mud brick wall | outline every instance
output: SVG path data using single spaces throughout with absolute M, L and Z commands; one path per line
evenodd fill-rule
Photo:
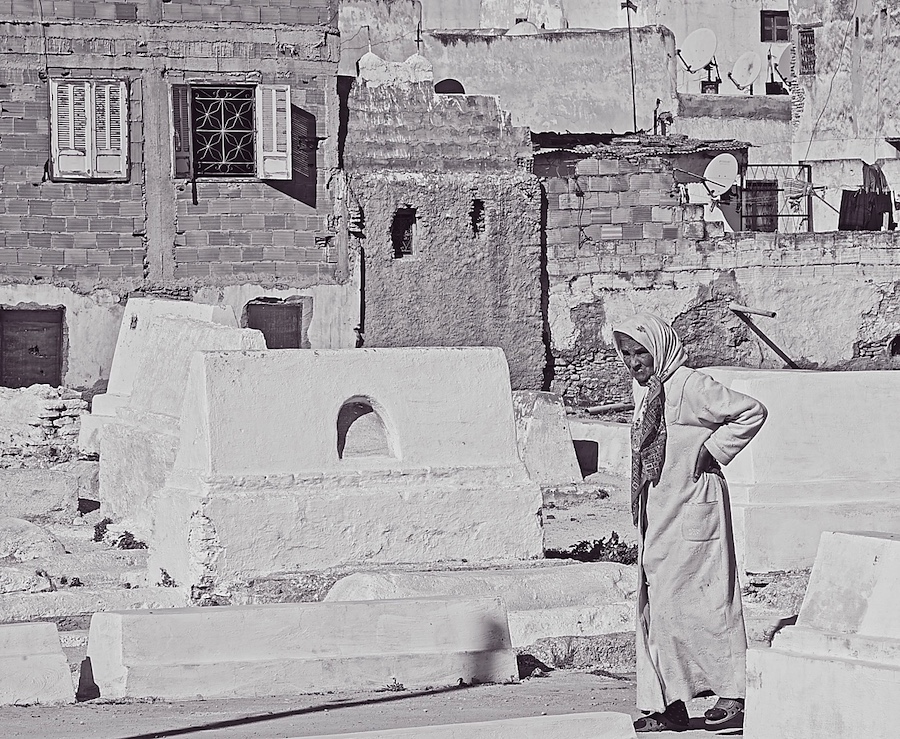
M 349 92 L 348 135 L 345 150 L 351 219 L 355 223 L 356 247 L 364 260 L 365 346 L 500 346 L 505 350 L 514 389 L 541 389 L 546 356 L 541 309 L 540 189 L 538 179 L 527 171 L 531 146 L 527 129 L 514 127 L 493 96 L 435 95 L 430 82 L 389 84 L 376 87 L 356 83 Z M 414 254 L 395 259 L 391 233 L 394 214 L 401 208 L 415 209 Z
M 431 82 L 374 86 L 356 82 L 349 94 L 350 117 L 343 158 L 348 171 L 371 171 L 379 169 L 412 170 L 424 172 L 464 170 L 507 170 L 531 158 L 530 134 L 527 128 L 513 126 L 509 114 L 502 110 L 496 97 L 483 95 L 435 95 Z
M 78 456 L 77 439 L 81 413 L 87 410 L 87 403 L 83 401 L 79 392 L 62 387 L 35 386 L 28 388 L 14 389 L 0 388 L 0 468 L 41 467 L 71 460 Z

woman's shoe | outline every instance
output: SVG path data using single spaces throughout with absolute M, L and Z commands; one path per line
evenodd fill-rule
M 715 706 L 705 712 L 705 727 L 710 728 L 721 728 L 726 726 L 729 728 L 736 728 L 742 726 L 743 722 L 744 708 L 744 699 L 737 699 L 719 698 Z
M 662 712 L 655 712 L 634 721 L 634 728 L 636 732 L 643 733 L 669 731 L 678 732 L 687 730 L 689 723 L 689 717 L 683 701 L 675 701 Z

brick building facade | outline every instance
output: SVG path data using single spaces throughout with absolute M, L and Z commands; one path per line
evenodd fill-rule
M 49 338 L 65 384 L 88 388 L 107 374 L 124 297 L 136 291 L 232 305 L 240 317 L 252 298 L 312 297 L 313 313 L 308 339 L 312 346 L 353 346 L 359 298 L 335 214 L 336 188 L 328 185 L 337 167 L 337 0 L 309 0 L 288 3 L 277 0 L 89 2 L 39 0 L 0 1 L 0 353 L 0 376 L 4 360 L 29 382 L 29 362 L 11 354 L 19 344 L 44 335 L 32 325 L 16 327 L 22 309 L 56 309 L 62 323 Z

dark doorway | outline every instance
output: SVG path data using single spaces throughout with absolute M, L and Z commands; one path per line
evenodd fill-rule
M 63 345 L 63 308 L 49 309 L 0 309 L 0 385 L 7 387 L 27 387 L 34 384 L 47 384 L 55 387 L 61 385 Z
M 573 440 L 576 456 L 583 479 L 584 478 L 598 471 L 599 444 L 595 441 L 585 440 Z
M 267 348 L 274 349 L 302 348 L 302 304 L 296 303 L 249 303 L 247 307 L 247 327 L 261 331 L 265 337 Z

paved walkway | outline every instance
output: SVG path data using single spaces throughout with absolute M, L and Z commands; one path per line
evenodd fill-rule
M 299 696 L 294 699 L 244 699 L 177 702 L 90 702 L 64 707 L 0 707 L 0 724 L 3 736 L 24 739 L 164 739 L 169 737 L 247 739 L 281 739 L 387 728 L 493 720 L 505 718 L 614 710 L 637 716 L 634 706 L 635 687 L 632 675 L 617 679 L 584 671 L 557 670 L 542 678 L 532 678 L 516 684 L 479 686 L 430 691 L 346 693 Z M 655 736 L 709 737 L 718 735 L 701 729 L 677 734 L 662 733 Z M 689 707 L 692 715 L 700 717 L 711 700 L 697 700 Z M 741 736 L 741 731 L 719 731 L 718 736 Z

